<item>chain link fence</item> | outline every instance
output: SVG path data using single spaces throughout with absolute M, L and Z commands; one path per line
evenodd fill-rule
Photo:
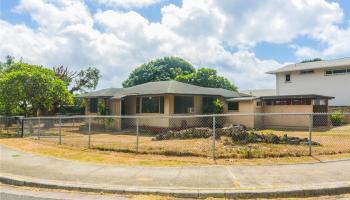
M 5 137 L 17 137 L 21 135 L 21 122 L 20 120 L 24 117 L 19 116 L 15 116 L 11 117 L 0 116 L 0 136 Z
M 298 113 L 275 113 L 265 114 L 261 113 L 249 114 L 240 114 L 207 115 L 165 116 L 70 116 L 25 118 L 9 122 L 1 120 L 1 131 L 6 130 L 10 132 L 13 128 L 18 135 L 38 141 L 63 145 L 87 148 L 104 151 L 111 151 L 129 153 L 162 155 L 169 156 L 180 156 L 209 157 L 215 159 L 246 158 L 291 157 L 314 155 L 326 155 L 350 153 L 350 124 L 346 124 L 345 120 L 350 113 L 318 113 L 312 114 Z

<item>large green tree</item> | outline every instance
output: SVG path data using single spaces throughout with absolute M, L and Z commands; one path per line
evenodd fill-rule
M 165 57 L 159 59 L 153 60 L 147 63 L 143 64 L 134 70 L 132 72 L 129 76 L 128 79 L 123 82 L 123 87 L 129 87 L 140 84 L 155 81 L 159 81 L 172 80 L 179 75 L 184 75 L 193 73 L 195 70 L 193 66 L 188 62 L 181 58 L 177 57 Z
M 0 104 L 5 115 L 11 115 L 16 111 L 21 110 L 26 116 L 31 115 L 37 115 L 38 111 L 48 114 L 52 113 L 57 105 L 70 104 L 73 102 L 73 95 L 68 91 L 66 83 L 56 76 L 56 74 L 50 69 L 45 68 L 41 66 L 34 65 L 18 62 L 14 62 L 7 66 L 0 74 Z
M 228 80 L 227 78 L 220 76 L 217 75 L 217 71 L 215 69 L 205 68 L 201 68 L 199 69 L 193 73 L 184 75 L 180 75 L 175 78 L 175 80 L 186 83 L 190 84 L 204 87 L 221 88 L 229 90 L 237 91 L 237 87 Z

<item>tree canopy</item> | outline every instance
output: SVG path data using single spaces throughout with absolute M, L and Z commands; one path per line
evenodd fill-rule
M 205 68 L 201 68 L 199 69 L 193 73 L 184 75 L 180 75 L 175 78 L 175 80 L 186 83 L 204 87 L 221 88 L 229 90 L 237 91 L 237 87 L 228 80 L 227 78 L 220 76 L 217 75 L 217 71 L 215 69 Z
M 320 58 L 315 58 L 313 59 L 309 59 L 301 61 L 301 63 L 305 63 L 312 62 L 322 61 L 322 59 Z
M 45 68 L 41 66 L 18 62 L 13 62 L 4 68 L 0 75 L 0 104 L 5 115 L 17 114 L 15 112 L 20 112 L 26 115 L 36 115 L 39 110 L 43 112 L 50 112 L 56 105 L 69 104 L 73 103 L 73 95 L 68 91 L 66 83 L 56 76 L 56 74 L 50 69 Z
M 178 75 L 184 75 L 193 73 L 195 70 L 193 66 L 188 62 L 181 58 L 177 57 L 165 57 L 159 59 L 153 60 L 138 67 L 129 75 L 128 79 L 123 82 L 123 87 L 129 87 L 140 84 L 155 81 L 162 81 L 171 80 L 175 79 Z
M 221 88 L 236 91 L 237 87 L 228 80 L 227 78 L 217 75 L 217 71 L 214 69 L 206 68 L 202 68 L 197 70 L 188 62 L 181 58 L 177 57 L 165 57 L 159 59 L 153 60 L 147 63 L 143 64 L 134 70 L 132 72 L 129 76 L 128 79 L 123 82 L 123 87 L 129 87 L 140 84 L 149 82 L 158 81 L 175 80 L 186 83 L 206 87 Z

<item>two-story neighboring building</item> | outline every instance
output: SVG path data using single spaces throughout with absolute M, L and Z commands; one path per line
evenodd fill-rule
M 292 64 L 288 65 L 276 70 L 268 72 L 267 73 L 276 75 L 276 95 L 289 95 L 312 94 L 322 95 L 336 97 L 328 102 L 330 107 L 342 107 L 347 113 L 350 106 L 350 58 L 343 58 L 341 59 L 311 62 Z

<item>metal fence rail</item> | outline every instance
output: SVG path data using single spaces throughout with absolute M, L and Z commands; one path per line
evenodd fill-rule
M 42 117 L 11 119 L 0 118 L 1 133 L 13 134 L 42 142 L 79 147 L 120 152 L 144 154 L 152 154 L 170 156 L 182 156 L 209 157 L 213 159 L 228 158 L 255 158 L 278 157 L 295 157 L 313 155 L 350 154 L 350 124 L 346 124 L 345 120 L 350 114 L 346 113 L 339 114 L 329 113 L 247 113 L 241 114 L 235 113 L 233 114 L 168 116 L 70 116 Z

